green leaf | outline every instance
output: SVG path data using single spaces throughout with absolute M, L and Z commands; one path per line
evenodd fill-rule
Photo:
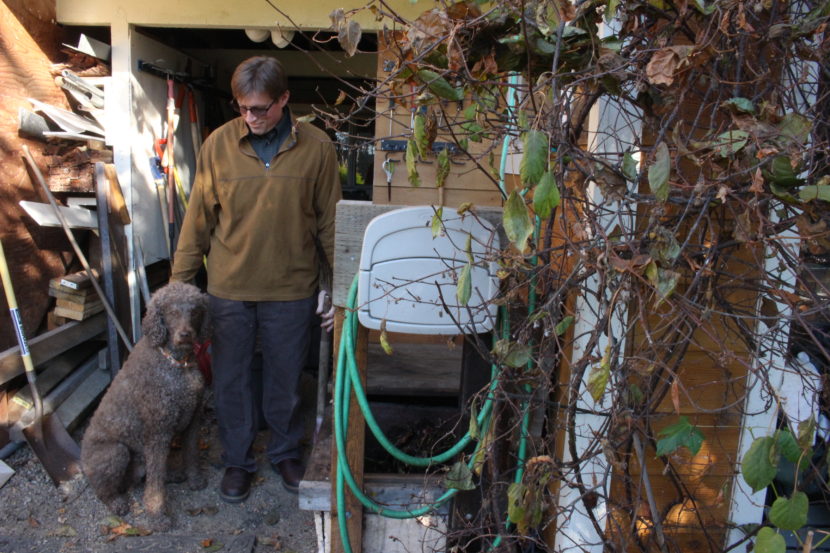
M 638 177 L 637 170 L 637 162 L 633 156 L 631 152 L 626 152 L 623 157 L 622 170 L 623 176 L 629 181 L 636 181 Z
M 574 321 L 574 317 L 569 315 L 561 320 L 555 327 L 555 333 L 560 336 L 564 334 Z
M 413 132 L 414 136 L 414 140 L 417 147 L 418 154 L 421 159 L 426 159 L 428 147 L 428 139 L 425 128 L 426 126 L 426 118 L 424 114 L 419 112 L 415 115 L 413 124 L 414 126 Z
M 469 134 L 468 139 L 474 142 L 482 142 L 483 136 L 484 128 L 475 121 L 468 121 L 470 122 L 465 122 L 460 125 L 461 129 Z
M 786 553 L 786 543 L 784 537 L 768 526 L 761 528 L 756 537 L 753 552 L 756 553 Z
M 439 236 L 441 232 L 442 228 L 442 222 L 443 206 L 438 207 L 433 215 L 431 222 L 431 230 L 433 239 Z
M 773 184 L 784 187 L 792 187 L 801 184 L 802 180 L 798 178 L 797 174 L 792 165 L 790 157 L 782 154 L 775 157 L 766 168 L 762 168 L 762 174 L 766 180 Z
M 800 447 L 805 449 L 811 447 L 814 442 L 814 438 L 816 430 L 816 421 L 814 415 L 812 414 L 808 419 L 799 422 L 797 429 L 797 440 Z
M 705 438 L 701 431 L 694 425 L 690 423 L 687 417 L 681 416 L 675 424 L 665 427 L 657 433 L 660 438 L 657 442 L 656 453 L 657 457 L 671 454 L 681 447 L 686 447 L 692 455 L 696 455 L 699 451 Z
M 754 105 L 751 100 L 741 97 L 736 97 L 725 101 L 721 105 L 732 109 L 739 113 L 753 114 L 756 110 Z
M 636 383 L 632 383 L 628 389 L 628 396 L 629 404 L 633 405 L 637 405 L 641 404 L 644 398 L 644 394 L 640 388 Z
M 445 488 L 449 489 L 468 490 L 472 490 L 476 488 L 472 480 L 472 473 L 465 463 L 461 461 L 459 461 L 453 464 L 445 478 Z
M 587 386 L 590 393 L 595 402 L 599 403 L 604 394 L 610 375 L 610 348 L 606 348 L 605 353 L 599 365 L 593 366 L 589 374 Z
M 408 140 L 405 158 L 406 168 L 407 166 L 408 179 L 411 186 L 418 187 L 421 183 L 417 168 L 417 147 L 414 140 Z
M 812 122 L 808 118 L 796 113 L 787 113 L 782 119 L 779 125 L 779 131 L 783 137 L 792 141 L 799 145 L 803 144 L 808 140 L 812 127 Z
M 830 202 L 830 185 L 810 185 L 802 187 L 799 191 L 798 196 L 802 201 L 821 200 L 826 202 Z
M 655 229 L 653 241 L 649 248 L 649 255 L 655 260 L 660 262 L 665 265 L 671 264 L 677 259 L 681 252 L 681 247 L 673 232 L 664 226 L 660 225 Z
M 778 462 L 777 455 L 773 463 L 771 454 L 776 441 L 773 437 L 767 436 L 755 440 L 743 458 L 741 469 L 744 479 L 750 486 L 754 492 L 764 489 L 772 482 L 777 472 Z
M 650 189 L 658 201 L 664 202 L 668 199 L 669 191 L 670 157 L 668 148 L 664 142 L 660 142 L 656 149 L 655 160 L 648 170 L 648 178 Z
M 610 22 L 616 17 L 616 13 L 621 0 L 608 0 L 606 6 L 604 17 L 606 23 Z
M 524 134 L 524 150 L 520 168 L 521 182 L 527 186 L 532 186 L 537 184 L 545 172 L 547 168 L 549 153 L 548 140 L 546 135 L 540 131 L 536 130 L 531 130 Z
M 730 130 L 717 136 L 712 146 L 719 157 L 727 157 L 736 153 L 745 147 L 750 136 L 747 131 L 739 130 Z
M 713 13 L 716 8 L 715 2 L 707 6 L 704 0 L 694 0 L 694 5 L 701 13 L 705 15 L 709 15 Z
M 515 246 L 519 251 L 523 252 L 527 245 L 527 240 L 533 232 L 533 228 L 527 208 L 521 195 L 514 189 L 510 194 L 504 205 L 503 214 L 503 227 L 508 238 Z
M 386 355 L 393 355 L 393 349 L 390 344 L 388 340 L 388 335 L 386 329 L 386 319 L 382 319 L 380 327 L 380 335 L 379 340 L 382 348 Z
M 436 72 L 425 69 L 421 69 L 417 71 L 416 76 L 422 83 L 426 84 L 430 92 L 441 98 L 450 100 L 459 101 L 464 99 L 464 93 L 463 89 L 457 89 L 450 85 L 449 82 Z
M 656 288 L 659 298 L 658 305 L 669 298 L 673 293 L 680 278 L 680 273 L 666 269 L 658 268 L 658 274 Z
M 526 366 L 532 360 L 532 347 L 526 344 L 522 344 L 505 339 L 499 339 L 496 343 L 491 351 L 497 358 L 501 364 L 515 368 Z
M 788 430 L 787 429 L 776 432 L 775 436 L 776 438 L 775 449 L 781 453 L 786 459 L 792 463 L 797 463 L 801 457 L 802 453 L 802 449 L 796 441 L 794 435 Z
M 517 525 L 524 522 L 526 518 L 525 496 L 527 492 L 527 488 L 522 482 L 512 482 L 508 488 L 508 520 L 512 523 Z
M 560 197 L 559 190 L 552 172 L 546 171 L 534 190 L 533 201 L 533 208 L 536 214 L 543 219 L 547 219 L 550 215 L 553 209 L 559 205 L 560 201 Z
M 775 500 L 769 512 L 769 519 L 772 524 L 781 529 L 794 531 L 799 529 L 806 525 L 809 505 L 809 501 L 807 495 L 801 491 L 795 491 L 791 498 L 780 497 Z
M 450 172 L 450 162 L 448 150 L 447 148 L 442 148 L 437 156 L 436 185 L 437 189 L 443 187 Z
M 469 433 L 471 439 L 478 440 L 480 439 L 480 429 L 478 423 L 478 410 L 475 402 L 473 401 L 470 408 L 470 420 L 468 433 Z
M 460 305 L 465 307 L 468 303 L 471 295 L 471 264 L 467 263 L 462 269 L 458 278 L 456 295 Z
M 517 121 L 517 127 L 520 129 L 525 129 L 529 127 L 529 122 L 530 118 L 527 111 L 522 110 L 518 112 Z

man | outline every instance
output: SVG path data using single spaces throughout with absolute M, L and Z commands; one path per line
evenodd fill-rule
M 231 504 L 246 500 L 257 467 L 251 449 L 259 426 L 251 366 L 258 343 L 262 352 L 262 412 L 270 433 L 266 454 L 273 469 L 281 475 L 284 488 L 296 494 L 303 471 L 300 442 L 304 428 L 299 416 L 299 380 L 309 347 L 309 333 L 314 315 L 320 266 L 317 243 L 332 261 L 335 208 L 340 192 L 336 151 L 325 133 L 311 125 L 294 121 L 288 108 L 289 93 L 282 65 L 274 58 L 259 55 L 241 62 L 231 78 L 233 107 L 241 115 L 215 130 L 206 140 L 200 152 L 193 189 L 174 258 L 172 280 L 191 281 L 207 255 L 208 294 L 214 329 L 212 347 L 214 399 L 225 468 L 219 495 Z M 324 328 L 329 331 L 333 323 L 333 310 L 322 314 Z

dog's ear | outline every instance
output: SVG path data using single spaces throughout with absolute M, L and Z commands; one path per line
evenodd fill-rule
M 168 332 L 163 315 L 162 303 L 157 297 L 153 297 L 148 305 L 146 313 L 142 322 L 142 330 L 152 346 L 158 347 L 163 345 L 167 342 Z
M 212 328 L 208 300 L 208 296 L 205 294 L 200 294 L 200 300 L 199 305 L 202 312 L 201 325 L 199 329 L 197 341 L 203 343 L 211 338 L 212 332 Z

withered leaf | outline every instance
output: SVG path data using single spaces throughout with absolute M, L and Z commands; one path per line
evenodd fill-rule
M 338 40 L 341 46 L 350 57 L 355 54 L 362 35 L 362 31 L 359 23 L 354 20 L 350 20 L 348 23 L 341 26 L 338 33 Z

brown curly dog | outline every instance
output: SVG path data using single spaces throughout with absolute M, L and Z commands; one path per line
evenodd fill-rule
M 144 504 L 153 530 L 164 531 L 172 526 L 165 499 L 165 481 L 187 480 L 191 489 L 200 489 L 207 485 L 199 464 L 198 437 L 205 383 L 194 356 L 194 343 L 208 340 L 210 331 L 206 295 L 191 285 L 174 281 L 159 290 L 152 297 L 142 322 L 143 338 L 138 342 L 101 401 L 82 440 L 81 462 L 87 479 L 98 498 L 115 514 L 121 516 L 128 513 L 130 504 L 127 492 L 130 487 L 140 482 L 142 472 L 146 473 Z M 182 435 L 182 474 L 168 474 L 168 457 L 172 440 L 177 435 Z

